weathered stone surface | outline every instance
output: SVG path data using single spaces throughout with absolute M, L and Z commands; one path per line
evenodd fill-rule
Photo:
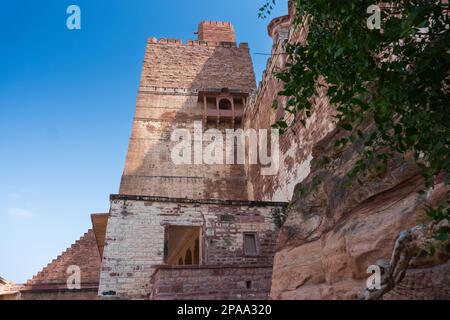
M 89 230 L 69 248 L 60 255 L 39 272 L 20 289 L 21 293 L 21 298 L 27 300 L 55 300 L 60 299 L 65 300 L 96 299 L 98 290 L 99 279 L 100 273 L 101 259 L 99 254 L 95 237 L 93 230 Z M 67 273 L 68 266 L 78 266 L 80 270 L 81 289 L 72 290 L 67 289 L 67 279 L 71 275 Z
M 175 143 L 170 138 L 175 129 L 188 129 L 192 135 L 195 121 L 201 122 L 205 111 L 204 99 L 199 99 L 199 91 L 222 90 L 239 93 L 245 99 L 256 87 L 248 45 L 244 44 L 236 45 L 234 41 L 234 32 L 231 23 L 204 22 L 199 25 L 199 41 L 188 41 L 185 45 L 174 39 L 150 39 L 147 46 L 136 109 L 126 162 L 118 196 L 113 196 L 106 234 L 99 293 L 104 298 L 147 298 L 154 284 L 150 282 L 157 265 L 164 263 L 165 226 L 194 226 L 202 229 L 203 264 L 218 266 L 234 266 L 235 275 L 230 280 L 242 282 L 249 273 L 258 272 L 250 267 L 259 264 L 272 265 L 281 212 L 284 208 L 284 204 L 230 201 L 224 200 L 247 200 L 247 179 L 244 165 L 208 164 L 174 164 L 170 156 Z M 170 296 L 183 290 L 184 296 L 194 298 L 207 297 L 208 280 L 200 279 L 201 273 L 193 276 L 192 282 L 204 282 L 206 287 L 182 290 L 177 283 L 171 287 L 173 291 L 162 294 L 158 288 L 154 289 L 157 297 Z M 258 255 L 246 256 L 243 252 L 243 232 L 255 232 L 258 238 Z M 258 297 L 268 297 L 270 285 L 270 274 L 257 281 L 262 283 Z M 226 287 L 219 295 L 236 297 L 237 291 Z M 234 126 L 224 122 L 214 126 L 223 132 Z M 195 140 L 206 145 L 210 143 L 209 137 L 205 135 Z M 162 284 L 160 290 L 167 290 L 168 284 Z M 217 281 L 221 278 L 211 277 L 211 281 Z M 209 270 L 203 269 L 207 278 Z M 244 99 L 241 103 L 243 109 Z
M 228 22 L 203 21 L 199 24 L 198 33 L 198 38 L 200 41 L 215 42 L 235 42 L 235 38 L 234 29 L 232 24 Z
M 367 267 L 381 259 L 389 259 L 399 232 L 425 221 L 424 206 L 437 204 L 447 197 L 446 189 L 441 181 L 423 197 L 416 193 L 424 185 L 417 169 L 408 157 L 395 159 L 383 174 L 366 178 L 362 185 L 346 188 L 347 174 L 357 159 L 362 143 L 358 141 L 336 155 L 333 143 L 345 134 L 336 128 L 333 108 L 321 89 L 313 100 L 315 107 L 305 126 L 300 123 L 303 114 L 293 118 L 284 112 L 285 98 L 277 95 L 284 85 L 272 74 L 286 65 L 285 45 L 290 42 L 305 43 L 308 30 L 306 25 L 291 26 L 294 6 L 290 5 L 290 15 L 274 19 L 267 28 L 275 43 L 261 83 L 255 95 L 255 83 L 248 45 L 234 43 L 234 31 L 230 23 L 206 22 L 200 23 L 199 40 L 183 43 L 177 39 L 150 39 L 147 46 L 126 163 L 118 195 L 111 197 L 111 207 L 104 244 L 104 252 L 98 293 L 104 298 L 201 299 L 234 299 L 267 298 L 269 294 L 272 299 L 357 299 L 363 293 L 368 275 Z M 199 90 L 227 88 L 247 95 L 241 128 L 267 129 L 283 115 L 294 125 L 280 138 L 280 168 L 276 175 L 262 176 L 260 165 L 174 165 L 169 157 L 173 143 L 169 138 L 175 128 L 193 129 L 193 121 L 202 120 L 202 103 L 199 99 Z M 49 265 L 29 283 L 35 286 L 29 293 L 31 298 L 94 298 L 98 282 L 100 258 L 93 235 L 90 231 L 82 241 Z M 384 298 L 407 299 L 449 298 L 449 262 L 436 261 L 431 264 L 413 266 L 399 285 Z M 169 225 L 201 227 L 204 265 L 195 267 L 160 267 L 164 260 L 164 228 Z M 93 285 L 78 293 L 64 291 L 67 263 L 79 264 L 87 273 L 89 282 Z M 244 256 L 242 232 L 258 233 L 260 255 Z M 319 176 L 322 182 L 308 195 L 300 195 L 301 188 L 312 185 L 313 176 Z M 326 171 L 317 164 L 324 154 L 332 158 L 333 170 Z M 292 204 L 283 225 L 285 204 L 265 203 L 261 201 L 286 201 L 292 199 Z
M 413 268 L 408 270 L 402 282 L 384 296 L 383 299 L 402 300 L 414 299 L 418 300 L 427 299 L 449 299 L 450 295 L 450 260 L 446 263 L 430 267 L 420 268 Z
M 232 25 L 226 22 L 204 22 L 199 25 L 199 41 L 189 41 L 184 44 L 180 40 L 162 39 L 150 39 L 147 45 L 132 131 L 119 194 L 160 196 L 199 199 L 247 199 L 247 188 L 244 166 L 219 164 L 215 165 L 194 164 L 188 165 L 175 165 L 170 157 L 175 143 L 170 138 L 175 129 L 188 129 L 193 136 L 194 121 L 201 121 L 204 109 L 203 99 L 199 99 L 198 90 L 226 88 L 248 94 L 256 88 L 254 73 L 248 46 L 244 44 L 239 45 L 221 42 L 234 42 L 234 33 Z M 204 146 L 211 142 L 204 136 Z M 225 127 L 217 127 L 224 132 Z
M 21 286 L 16 284 L 1 277 L 0 278 L 0 300 L 16 300 L 20 299 L 20 288 Z
M 423 187 L 422 178 L 410 160 L 399 157 L 390 163 L 388 171 L 383 175 L 375 177 L 368 177 L 361 186 L 357 184 L 348 188 L 344 187 L 346 176 L 359 153 L 359 144 L 355 143 L 354 147 L 346 149 L 335 161 L 335 170 L 326 171 L 314 163 L 310 176 L 297 186 L 293 196 L 293 206 L 289 211 L 279 239 L 279 248 L 275 257 L 271 295 L 275 299 L 355 299 L 362 295 L 368 275 L 366 269 L 380 259 L 389 260 L 396 239 L 401 231 L 425 221 L 424 208 L 426 204 L 435 205 L 446 198 L 446 189 L 443 183 L 439 183 L 423 197 L 416 192 Z M 313 155 L 320 156 L 317 152 L 331 156 L 335 139 L 340 134 L 337 130 L 314 149 Z M 314 174 L 320 175 L 322 181 L 317 188 L 302 196 L 299 188 L 306 186 L 311 187 Z
M 286 201 L 290 200 L 296 184 L 306 178 L 310 172 L 310 163 L 313 158 L 312 153 L 313 146 L 335 127 L 333 120 L 334 109 L 330 107 L 328 99 L 321 90 L 314 99 L 315 109 L 312 115 L 306 122 L 305 127 L 299 120 L 304 116 L 300 115 L 295 119 L 289 113 L 285 112 L 286 98 L 278 95 L 283 88 L 283 83 L 275 77 L 274 73 L 284 68 L 287 61 L 285 50 L 287 43 L 305 42 L 307 34 L 306 29 L 293 27 L 290 22 L 292 17 L 286 16 L 274 19 L 269 25 L 269 34 L 273 39 L 272 55 L 267 62 L 267 66 L 253 100 L 247 106 L 244 113 L 244 128 L 263 129 L 269 129 L 279 118 L 284 117 L 293 126 L 280 136 L 280 146 L 279 169 L 275 175 L 261 175 L 261 165 L 247 165 L 246 171 L 247 177 L 247 191 L 249 199 L 255 200 Z
M 222 300 L 231 299 L 236 300 L 254 299 L 263 300 L 268 299 L 272 272 L 272 266 L 213 266 L 203 265 L 190 267 L 185 266 L 167 267 L 160 267 L 155 273 L 152 278 L 152 291 L 150 294 L 150 299 L 159 300 L 175 300 L 179 299 L 212 300 L 220 299 Z
M 364 290 L 367 277 L 366 268 L 379 259 L 389 259 L 399 232 L 425 221 L 424 205 L 438 203 L 447 197 L 445 188 L 441 182 L 424 196 L 419 196 L 417 192 L 423 185 L 422 179 L 413 163 L 408 157 L 395 159 L 389 166 L 389 170 L 382 175 L 371 177 L 360 186 L 346 188 L 347 174 L 354 165 L 362 145 L 362 141 L 356 141 L 352 148 L 348 148 L 338 155 L 334 151 L 334 142 L 346 133 L 335 128 L 334 109 L 322 93 L 312 100 L 315 107 L 311 118 L 302 126 L 298 118 L 286 117 L 295 124 L 280 138 L 280 170 L 277 175 L 266 177 L 260 175 L 260 167 L 248 167 L 248 196 L 252 199 L 292 200 L 293 207 L 289 210 L 278 241 L 278 250 L 275 256 L 271 295 L 272 299 L 354 299 L 360 297 Z M 285 66 L 284 46 L 289 42 L 305 43 L 308 31 L 307 25 L 294 25 L 287 23 L 288 17 L 279 17 L 269 25 L 269 32 L 274 40 L 272 55 L 267 64 L 267 68 L 253 102 L 246 107 L 244 121 L 245 127 L 267 128 L 282 116 L 286 116 L 283 111 L 286 100 L 277 95 L 284 85 L 274 77 L 273 73 Z M 313 193 L 301 197 L 300 191 L 303 187 L 312 185 L 312 176 L 319 176 L 322 180 Z M 329 172 L 319 166 L 318 161 L 324 154 L 333 159 L 333 169 Z M 429 290 L 422 294 L 416 292 L 414 296 L 423 298 L 437 296 Z M 414 271 L 409 277 L 413 277 L 423 271 Z M 425 280 L 416 280 L 426 287 Z M 372 130 L 370 125 L 366 125 L 366 131 Z M 395 298 L 407 297 L 405 293 Z M 273 110 L 274 100 L 278 107 Z M 291 17 L 294 9 L 290 5 Z
M 286 206 L 281 203 L 274 203 L 235 201 L 176 199 L 157 197 L 131 197 L 120 195 L 112 196 L 110 216 L 107 229 L 102 266 L 99 293 L 103 298 L 138 298 L 142 299 L 147 298 L 152 289 L 151 279 L 158 265 L 164 264 L 164 242 L 165 226 L 196 226 L 202 229 L 202 241 L 204 245 L 202 264 L 212 266 L 225 266 L 248 267 L 262 265 L 271 266 L 275 249 L 278 230 L 275 222 Z M 259 254 L 255 256 L 246 256 L 243 251 L 243 232 L 257 232 L 259 247 Z M 268 296 L 270 284 L 268 279 L 266 285 L 267 291 L 260 293 Z M 246 273 L 237 273 L 235 277 L 245 279 Z M 191 295 L 202 292 L 202 290 L 190 291 Z M 230 216 L 234 218 L 222 219 L 223 215 Z

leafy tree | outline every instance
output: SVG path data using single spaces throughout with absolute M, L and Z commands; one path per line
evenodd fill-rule
M 307 23 L 309 31 L 306 43 L 289 43 L 286 48 L 289 62 L 284 70 L 275 75 L 284 82 L 284 89 L 278 94 L 289 98 L 284 110 L 302 120 L 311 116 L 314 107 L 311 100 L 321 86 L 318 81 L 322 76 L 327 84 L 327 95 L 337 112 L 336 118 L 339 126 L 348 132 L 347 136 L 337 142 L 336 148 L 342 148 L 358 139 L 365 139 L 362 155 L 348 175 L 356 181 L 373 171 L 382 171 L 395 155 L 413 155 L 425 178 L 426 186 L 432 186 L 438 174 L 446 174 L 446 183 L 450 183 L 450 109 L 449 92 L 450 88 L 449 5 L 439 0 L 399 0 L 389 1 L 389 6 L 381 7 L 381 29 L 369 29 L 367 21 L 371 14 L 366 10 L 377 2 L 370 0 L 338 1 L 320 0 L 295 0 L 295 24 Z M 291 124 L 285 119 L 281 119 L 273 126 L 284 130 Z M 362 130 L 368 121 L 376 126 L 369 132 Z M 270 4 L 260 9 L 264 14 L 270 8 Z
M 260 8 L 258 14 L 259 18 L 266 18 L 269 14 L 270 16 L 271 12 L 276 4 L 276 1 L 274 0 L 269 0 Z

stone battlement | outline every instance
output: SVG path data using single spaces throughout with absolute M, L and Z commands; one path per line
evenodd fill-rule
M 158 39 L 154 37 L 149 38 L 148 44 L 157 44 L 184 45 L 191 46 L 205 46 L 216 47 L 218 46 L 234 48 L 248 48 L 248 43 L 241 43 L 237 46 L 235 39 L 234 27 L 230 22 L 212 21 L 203 21 L 199 23 L 197 32 L 198 38 L 197 40 L 187 40 L 185 44 L 180 38 L 162 38 Z
M 228 22 L 201 21 L 199 25 L 197 35 L 198 33 L 198 40 L 203 41 L 226 42 L 235 42 L 235 37 L 234 28 L 232 24 Z
M 200 24 L 207 25 L 218 26 L 222 26 L 229 27 L 233 28 L 232 24 L 230 22 L 216 21 L 201 21 Z

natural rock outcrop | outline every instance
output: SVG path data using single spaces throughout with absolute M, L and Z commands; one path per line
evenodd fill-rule
M 271 294 L 272 299 L 359 299 L 366 288 L 367 268 L 382 259 L 389 261 L 396 241 L 401 231 L 426 222 L 425 205 L 435 205 L 445 200 L 448 195 L 442 179 L 438 179 L 438 183 L 424 195 L 417 193 L 423 186 L 422 176 L 411 159 L 399 157 L 393 160 L 383 174 L 366 178 L 360 186 L 358 183 L 346 188 L 347 174 L 355 162 L 362 147 L 362 141 L 358 141 L 337 154 L 333 145 L 344 133 L 337 129 L 314 146 L 311 172 L 307 178 L 295 188 L 291 207 L 281 232 L 274 264 Z M 423 298 L 442 297 L 449 297 L 449 269 L 445 263 L 448 258 L 434 263 L 442 266 L 429 265 L 409 270 L 399 285 L 403 288 L 383 297 L 399 299 L 415 296 Z M 331 158 L 333 170 L 327 170 L 320 166 L 318 159 L 325 155 Z M 434 278 L 437 271 L 442 282 L 436 283 L 434 290 L 427 288 L 430 276 Z M 320 183 L 314 183 L 314 176 L 320 177 Z M 312 190 L 306 193 L 302 192 L 305 188 Z
M 418 255 L 417 253 L 427 248 L 439 246 L 440 242 L 434 238 L 437 231 L 444 227 L 448 226 L 448 220 L 444 219 L 440 221 L 434 221 L 416 226 L 406 231 L 401 232 L 395 243 L 390 262 L 379 260 L 376 264 L 380 273 L 378 288 L 367 287 L 363 297 L 366 300 L 374 300 L 382 298 L 396 288 L 397 290 L 386 297 L 391 297 L 402 296 L 398 289 L 405 287 L 414 293 L 419 289 L 427 289 L 428 293 L 425 296 L 434 298 L 449 297 L 450 291 L 450 287 L 445 285 L 449 283 L 448 275 L 450 277 L 448 263 L 438 269 L 438 274 L 442 277 L 441 282 L 431 287 L 432 277 L 425 282 L 423 278 L 428 274 L 434 275 L 434 271 L 421 270 L 413 274 L 410 273 L 410 279 L 404 282 L 403 281 L 407 272 L 410 267 L 422 267 L 431 264 L 435 264 L 443 261 L 447 261 L 449 257 L 446 251 L 439 250 L 438 254 L 428 255 L 430 254 Z M 416 282 L 421 283 L 427 286 L 420 288 L 415 287 Z M 407 296 L 412 293 L 405 292 Z

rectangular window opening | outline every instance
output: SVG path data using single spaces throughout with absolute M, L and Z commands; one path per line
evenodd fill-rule
M 164 263 L 170 265 L 200 265 L 202 262 L 202 250 L 201 227 L 177 226 L 167 226 L 165 230 L 164 253 Z
M 255 256 L 253 255 L 258 255 L 258 247 L 257 234 L 255 233 L 244 233 L 243 237 L 243 243 L 244 255 Z

